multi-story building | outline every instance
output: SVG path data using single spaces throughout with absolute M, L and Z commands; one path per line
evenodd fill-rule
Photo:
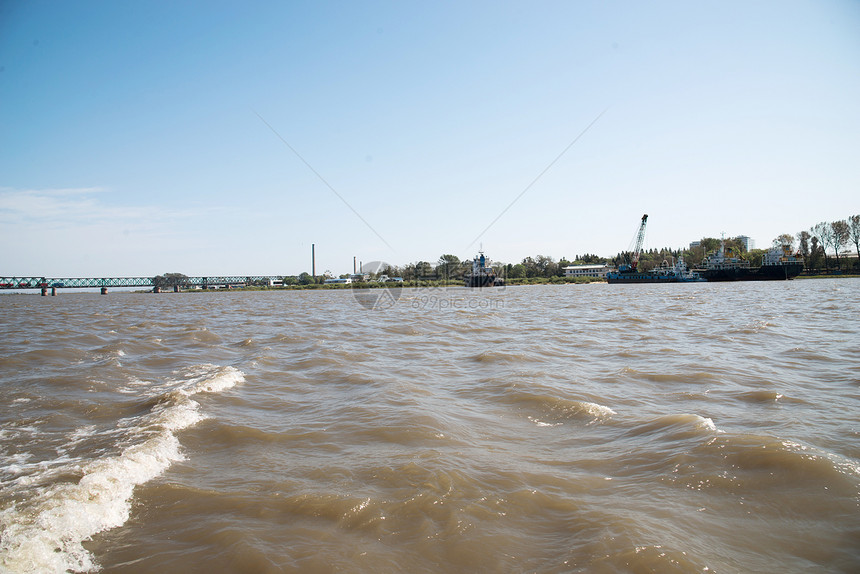
M 563 270 L 566 277 L 590 277 L 605 278 L 607 273 L 611 270 L 609 266 L 605 264 L 594 264 L 592 265 L 577 265 L 564 267 Z

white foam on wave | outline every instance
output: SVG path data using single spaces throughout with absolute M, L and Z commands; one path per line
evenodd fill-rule
M 214 393 L 221 392 L 234 386 L 244 381 L 244 376 L 242 372 L 232 367 L 228 367 L 221 369 L 219 375 L 214 377 L 208 376 L 207 369 L 218 368 L 213 365 L 205 365 L 201 367 L 203 371 L 196 370 L 189 373 L 189 385 L 183 391 L 190 396 L 201 392 Z
M 29 460 L 33 458 L 33 454 L 26 452 L 21 452 L 10 455 L 5 455 L 6 463 L 0 470 L 0 480 L 6 479 L 6 476 L 14 476 L 22 473 Z
M 536 425 L 540 427 L 548 427 L 559 426 L 562 424 L 561 422 L 551 423 L 543 421 L 537 418 L 532 416 L 528 416 L 527 418 Z
M 572 417 L 580 418 L 584 414 L 592 419 L 585 424 L 591 425 L 599 423 L 607 420 L 617 413 L 610 408 L 597 403 L 582 401 L 566 402 L 563 407 L 554 407 L 549 409 L 548 418 L 556 419 L 550 422 L 541 417 L 529 416 L 527 418 L 538 426 L 543 427 L 552 427 L 564 424 L 564 421 Z M 562 412 L 560 417 L 558 412 Z
M 715 432 L 718 430 L 715 424 L 711 418 L 694 415 L 699 418 L 695 425 L 699 428 Z
M 151 386 L 151 382 L 135 378 L 126 381 L 123 386 L 116 388 L 117 392 L 125 394 L 139 394 L 142 389 L 146 389 Z
M 129 518 L 134 488 L 162 474 L 173 462 L 184 459 L 176 433 L 205 418 L 198 403 L 190 397 L 197 393 L 222 391 L 244 381 L 243 373 L 235 368 L 207 365 L 194 370 L 185 381 L 172 381 L 180 384 L 179 393 L 170 393 L 170 400 L 161 403 L 129 425 L 132 435 L 146 438 L 124 449 L 120 454 L 90 461 L 81 468 L 81 479 L 76 483 L 56 483 L 30 493 L 27 501 L 4 509 L 0 513 L 0 571 L 27 573 L 45 572 L 90 571 L 99 568 L 82 543 L 97 533 L 123 525 Z
M 591 422 L 596 422 L 605 420 L 618 413 L 610 408 L 606 406 L 591 402 L 584 402 L 583 405 L 584 409 L 589 415 L 593 416 L 595 420 Z

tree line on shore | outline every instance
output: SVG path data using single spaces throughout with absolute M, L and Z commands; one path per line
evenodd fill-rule
M 860 262 L 857 257 L 860 252 L 860 215 L 854 215 L 844 220 L 829 222 L 821 222 L 813 226 L 807 231 L 802 231 L 796 234 L 799 244 L 798 251 L 805 259 L 807 269 L 816 269 L 820 267 L 820 259 L 824 258 L 825 271 L 829 268 L 827 253 L 828 249 L 832 250 L 836 259 L 836 271 L 844 271 L 840 257 L 840 251 L 846 256 L 845 248 L 853 244 L 854 248 L 854 261 L 850 268 L 846 265 L 846 270 L 860 270 Z M 786 241 L 790 238 L 786 236 Z M 793 242 L 788 244 L 793 246 Z
M 832 222 L 822 222 L 795 234 L 784 233 L 773 240 L 772 247 L 783 247 L 803 258 L 807 272 L 860 272 L 860 262 L 857 257 L 860 247 L 860 215 L 854 215 L 846 219 Z M 578 255 L 571 260 L 563 257 L 557 260 L 550 256 L 540 255 L 526 257 L 519 263 L 494 263 L 494 268 L 508 279 L 523 279 L 564 277 L 564 267 L 575 265 L 604 264 L 615 268 L 632 260 L 633 252 L 623 250 L 612 257 L 603 257 L 591 254 Z M 663 261 L 672 262 L 682 255 L 689 268 L 700 267 L 707 255 L 718 250 L 723 242 L 736 253 L 740 253 L 753 266 L 760 266 L 767 249 L 746 249 L 746 243 L 739 237 L 722 239 L 704 237 L 697 244 L 687 249 L 666 248 L 645 250 L 640 255 L 638 267 L 644 271 L 660 266 Z M 460 279 L 471 270 L 471 260 L 460 260 L 456 255 L 444 254 L 435 263 L 420 261 L 402 266 L 390 266 L 380 272 L 392 276 L 398 276 L 407 281 Z M 855 249 L 853 256 L 847 257 L 846 248 L 852 244 Z M 836 261 L 831 261 L 831 252 Z
M 854 215 L 844 220 L 821 222 L 795 234 L 784 233 L 773 240 L 772 247 L 781 247 L 803 258 L 806 272 L 811 274 L 824 273 L 860 273 L 860 215 Z M 586 253 L 569 260 L 563 256 L 557 260 L 550 256 L 540 255 L 526 257 L 520 263 L 493 263 L 494 270 L 513 282 L 545 281 L 564 278 L 564 267 L 576 265 L 603 264 L 615 268 L 632 260 L 633 252 L 623 251 L 610 258 Z M 746 249 L 746 243 L 739 237 L 721 239 L 706 237 L 687 249 L 666 248 L 645 250 L 640 253 L 638 268 L 644 271 L 660 266 L 665 261 L 672 262 L 682 255 L 689 268 L 700 266 L 709 253 L 715 252 L 723 243 L 755 266 L 759 266 L 767 249 Z M 365 274 L 373 281 L 383 276 L 397 277 L 408 283 L 424 282 L 459 283 L 472 267 L 472 260 L 461 260 L 454 254 L 442 254 L 436 262 L 420 261 L 400 266 L 387 266 L 374 273 Z M 283 286 L 314 286 L 323 284 L 330 274 L 315 276 L 304 272 L 298 275 L 283 276 Z M 153 284 L 160 288 L 187 286 L 188 277 L 177 272 L 153 277 Z M 845 250 L 852 245 L 856 248 L 853 254 Z M 342 274 L 340 278 L 347 278 L 350 274 Z M 833 255 L 835 261 L 830 260 L 829 253 Z

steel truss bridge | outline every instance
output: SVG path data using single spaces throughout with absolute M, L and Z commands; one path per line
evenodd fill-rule
M 173 288 L 174 282 L 161 280 L 157 286 L 154 277 L 114 277 L 92 278 L 57 278 L 35 277 L 0 277 L 0 289 L 35 289 L 58 288 L 97 288 L 120 287 L 143 287 L 169 289 Z M 216 288 L 239 287 L 251 285 L 270 285 L 283 282 L 284 276 L 211 276 L 209 277 L 189 277 L 178 280 L 175 284 L 182 288 Z

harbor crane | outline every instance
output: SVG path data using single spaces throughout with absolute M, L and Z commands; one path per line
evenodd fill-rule
M 641 251 L 644 240 L 645 229 L 648 216 L 649 215 L 643 214 L 637 235 L 632 263 L 633 270 L 636 271 L 641 253 Z
M 632 260 L 630 265 L 619 265 L 619 272 L 624 273 L 633 273 L 637 272 L 638 263 L 641 253 L 644 240 L 645 230 L 648 215 L 644 214 L 642 217 L 635 240 Z

